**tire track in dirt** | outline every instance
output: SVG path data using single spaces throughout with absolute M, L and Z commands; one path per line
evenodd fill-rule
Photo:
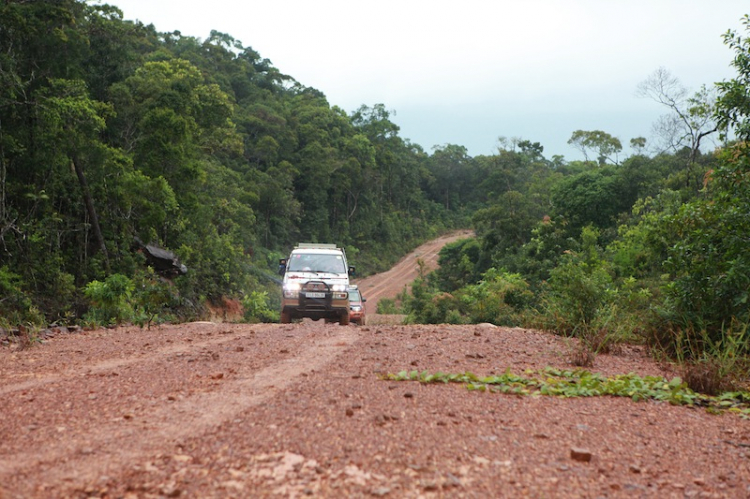
M 312 335 L 310 344 L 297 356 L 284 359 L 256 372 L 239 366 L 236 379 L 224 383 L 216 390 L 199 394 L 153 410 L 142 421 L 117 419 L 97 428 L 96 437 L 85 437 L 61 445 L 51 442 L 43 449 L 35 448 L 23 453 L 1 456 L 0 461 L 0 483 L 7 483 L 9 478 L 27 475 L 40 475 L 43 482 L 50 484 L 90 481 L 109 474 L 116 475 L 125 469 L 165 449 L 173 449 L 183 439 L 196 436 L 235 418 L 238 414 L 271 398 L 294 382 L 305 373 L 319 369 L 336 358 L 359 339 L 355 328 L 326 327 Z M 146 358 L 128 359 L 120 363 L 156 362 L 165 355 L 163 351 Z M 20 497 L 36 496 L 39 490 L 18 491 Z M 316 325 L 304 325 L 309 328 Z
M 217 346 L 234 341 L 236 337 L 232 335 L 228 337 L 224 336 L 203 341 L 192 342 L 188 344 L 175 344 L 153 350 L 149 353 L 135 357 L 128 357 L 99 361 L 87 366 L 83 369 L 79 366 L 54 373 L 55 374 L 39 375 L 33 379 L 17 382 L 6 383 L 0 387 L 0 396 L 9 394 L 16 391 L 28 390 L 72 378 L 80 378 L 105 372 L 115 369 L 132 365 L 157 361 L 168 355 L 182 353 L 210 346 Z M 213 326 L 216 331 L 222 324 L 210 323 L 204 323 Z

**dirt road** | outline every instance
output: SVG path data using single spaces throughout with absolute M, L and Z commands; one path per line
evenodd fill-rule
M 414 251 L 399 261 L 396 265 L 386 272 L 361 279 L 356 281 L 363 294 L 367 299 L 367 307 L 369 312 L 373 314 L 377 311 L 377 304 L 381 298 L 394 298 L 418 277 L 421 265 L 426 273 L 437 268 L 439 252 L 446 244 L 464 238 L 472 236 L 472 231 L 458 231 L 428 242 L 420 246 Z
M 342 326 L 309 321 L 287 325 L 195 323 L 148 329 L 130 327 L 65 334 L 29 349 L 0 348 L 0 498 L 121 497 L 125 498 L 370 497 L 749 497 L 750 423 L 733 414 L 711 415 L 703 410 L 626 399 L 526 397 L 468 390 L 463 385 L 429 385 L 384 380 L 381 374 L 411 369 L 487 375 L 555 367 L 568 368 L 569 344 L 562 338 L 538 332 L 489 326 Z M 632 372 L 655 375 L 665 373 L 636 347 L 597 357 L 594 370 L 607 375 Z M 376 278 L 360 284 L 370 286 L 370 300 L 384 297 Z

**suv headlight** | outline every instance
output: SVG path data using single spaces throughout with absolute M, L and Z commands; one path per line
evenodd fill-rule
M 346 291 L 346 285 L 342 284 L 333 284 L 332 287 L 332 291 L 337 292 L 341 292 Z
M 286 283 L 283 287 L 283 293 L 285 298 L 296 298 L 299 296 L 299 292 L 302 286 L 298 283 Z

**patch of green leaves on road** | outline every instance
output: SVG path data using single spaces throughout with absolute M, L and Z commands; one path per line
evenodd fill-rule
M 750 418 L 750 392 L 727 392 L 717 396 L 709 396 L 692 391 L 678 376 L 669 381 L 663 377 L 649 376 L 642 377 L 633 373 L 608 377 L 581 369 L 571 370 L 564 370 L 548 367 L 541 371 L 526 371 L 524 375 L 513 374 L 509 369 L 504 374 L 485 377 L 481 377 L 469 372 L 453 374 L 438 372 L 432 374 L 427 371 L 402 371 L 397 374 L 386 374 L 385 379 L 397 381 L 417 381 L 421 383 L 464 383 L 469 390 L 489 391 L 519 395 L 569 397 L 584 397 L 603 396 L 628 397 L 636 401 L 647 400 L 664 401 L 674 405 L 698 406 L 705 407 L 710 413 L 720 413 L 726 411 L 737 413 L 746 418 Z

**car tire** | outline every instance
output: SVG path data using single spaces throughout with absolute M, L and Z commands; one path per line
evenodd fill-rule
M 289 312 L 282 311 L 280 315 L 280 323 L 284 324 L 288 324 L 291 323 L 291 316 Z

